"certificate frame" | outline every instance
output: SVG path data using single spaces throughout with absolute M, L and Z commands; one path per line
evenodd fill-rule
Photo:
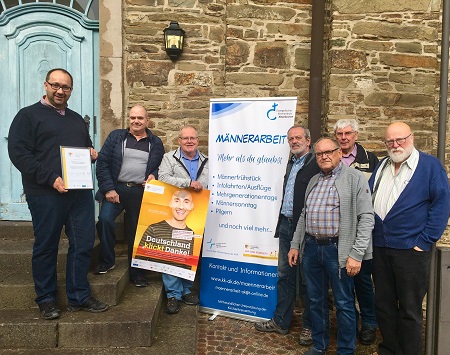
M 93 189 L 92 162 L 90 152 L 90 148 L 82 147 L 60 146 L 60 150 L 62 174 L 62 178 L 66 189 Z

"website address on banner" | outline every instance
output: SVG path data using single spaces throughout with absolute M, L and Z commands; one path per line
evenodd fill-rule
M 241 313 L 246 313 L 250 314 L 255 315 L 257 311 L 262 312 L 264 312 L 268 310 L 264 307 L 260 307 L 232 302 L 222 301 L 224 300 L 218 300 L 218 303 L 226 305 L 229 310 L 233 311 L 237 311 Z
M 242 281 L 229 279 L 223 278 L 211 277 L 211 280 L 216 282 L 220 282 L 234 285 L 239 286 L 251 287 L 255 288 L 271 290 L 275 290 L 276 286 L 263 284 L 250 283 Z

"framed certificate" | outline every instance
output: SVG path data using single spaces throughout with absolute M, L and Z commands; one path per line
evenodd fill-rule
M 62 172 L 62 177 L 66 189 L 93 189 L 92 165 L 90 153 L 90 148 L 73 147 L 61 146 L 60 149 Z

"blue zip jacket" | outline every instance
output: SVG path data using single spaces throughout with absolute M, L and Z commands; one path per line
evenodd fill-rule
M 129 132 L 129 129 L 118 129 L 111 132 L 108 136 L 98 156 L 96 172 L 99 190 L 96 195 L 96 200 L 101 201 L 107 192 L 116 189 L 117 182 L 121 167 L 124 153 L 123 150 L 124 142 Z M 158 176 L 158 168 L 164 154 L 164 148 L 160 138 L 152 134 L 150 130 L 146 129 L 147 134 L 149 138 L 150 144 L 149 160 L 148 161 L 145 176 L 152 174 L 157 178 Z

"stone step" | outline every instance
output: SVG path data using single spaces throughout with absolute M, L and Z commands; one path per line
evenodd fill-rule
M 0 353 L 41 354 L 49 354 L 56 351 L 62 354 L 83 354 L 86 349 L 99 349 L 91 351 L 86 350 L 86 353 L 106 353 L 105 349 L 111 349 L 108 353 L 117 348 L 123 349 L 130 348 L 146 348 L 151 346 L 154 338 L 162 301 L 162 284 L 160 274 L 154 273 L 149 273 L 150 286 L 145 288 L 138 288 L 133 285 L 129 284 L 121 302 L 107 311 L 95 314 L 82 311 L 72 313 L 64 311 L 59 319 L 50 321 L 41 319 L 37 308 L 17 310 L 0 310 L 0 348 L 4 349 Z
M 31 270 L 32 252 L 34 239 L 21 239 L 7 238 L 0 238 L 0 270 L 10 269 L 13 270 Z M 67 252 L 69 244 L 66 236 L 62 236 L 59 244 L 58 253 L 58 264 L 57 268 L 58 272 L 64 272 L 66 267 L 66 262 Z M 118 257 L 127 255 L 127 244 L 121 242 L 116 244 L 115 248 L 116 256 Z M 99 243 L 97 239 L 96 239 L 92 255 L 92 267 L 95 267 L 98 256 Z
M 35 297 L 34 285 L 31 272 L 31 269 L 27 270 L 17 269 L 18 270 L 4 269 L 0 271 L 0 309 L 25 309 L 37 306 L 34 301 Z M 88 274 L 88 279 L 90 283 L 93 296 L 111 305 L 118 304 L 125 289 L 129 284 L 128 269 L 128 262 L 127 257 L 118 257 L 116 260 L 116 267 L 106 274 L 100 275 Z M 67 304 L 67 300 L 65 294 L 65 271 L 58 273 L 58 300 L 60 307 L 65 308 Z
M 0 221 L 0 239 L 13 239 L 17 240 L 28 239 L 33 239 L 34 235 L 32 224 L 32 222 L 5 221 Z

